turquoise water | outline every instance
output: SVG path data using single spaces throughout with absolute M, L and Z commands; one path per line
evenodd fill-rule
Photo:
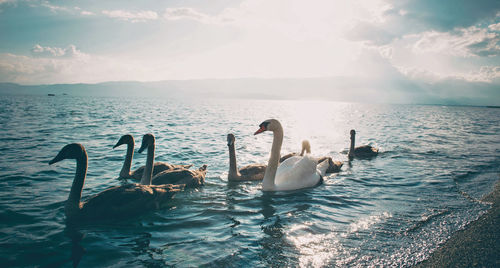
M 375 105 L 348 103 L 212 99 L 183 99 L 179 100 L 58 96 L 0 96 L 0 266 L 73 266 L 87 267 L 106 266 L 256 266 L 410 266 L 424 259 L 452 234 L 485 212 L 490 206 L 479 201 L 499 178 L 500 148 L 500 108 L 393 105 Z M 66 227 L 63 207 L 73 180 L 75 163 L 70 159 L 51 166 L 47 164 L 65 144 L 79 142 L 86 147 L 89 157 L 89 168 L 83 198 L 124 182 L 117 179 L 125 154 L 125 147 L 111 148 L 126 132 L 135 135 L 137 149 L 145 132 L 156 135 L 156 160 L 176 163 L 209 164 L 205 187 L 177 194 L 168 208 L 125 220 Z M 259 182 L 227 183 L 228 157 L 226 134 L 235 133 L 238 166 L 267 161 L 272 141 L 272 134 L 253 135 L 261 122 L 269 118 L 279 118 L 286 132 L 282 153 L 298 151 L 302 139 L 309 138 L 314 155 L 329 155 L 345 162 L 341 172 L 327 177 L 324 184 L 315 188 L 289 192 L 263 193 Z M 347 161 L 346 152 L 349 145 L 349 131 L 356 128 L 358 144 L 371 144 L 381 148 L 381 155 L 371 160 Z M 146 155 L 135 153 L 132 168 L 145 164 Z

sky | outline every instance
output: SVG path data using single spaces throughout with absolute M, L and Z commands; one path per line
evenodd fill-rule
M 379 90 L 392 86 L 405 90 L 431 91 L 438 95 L 460 94 L 471 99 L 478 94 L 483 98 L 500 98 L 500 0 L 372 0 L 358 1 L 316 0 L 306 1 L 284 0 L 225 0 L 197 1 L 193 0 L 131 1 L 66 1 L 0 0 L 0 82 L 12 82 L 26 85 L 72 83 L 98 83 L 108 81 L 148 81 L 204 79 L 265 78 L 297 78 L 338 77 L 369 81 Z

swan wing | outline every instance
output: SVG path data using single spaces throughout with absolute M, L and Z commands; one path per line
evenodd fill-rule
M 302 157 L 298 156 L 292 157 L 284 161 L 278 168 L 276 175 L 275 184 L 278 190 L 291 190 L 312 187 L 318 184 L 321 179 L 321 177 L 317 169 L 317 161 L 312 157 L 308 155 Z
M 261 164 L 252 164 L 241 168 L 239 171 L 242 177 L 248 180 L 262 180 L 264 176 L 267 165 Z
M 158 174 L 152 178 L 152 184 L 155 185 L 172 184 L 179 185 L 184 184 L 188 187 L 197 186 L 203 185 L 205 177 L 206 170 L 200 170 L 178 169 L 173 170 L 167 170 L 162 172 Z
M 174 169 L 176 168 L 172 165 L 168 163 L 164 162 L 154 162 L 153 167 L 153 176 L 154 176 L 166 170 L 169 170 Z M 132 179 L 139 180 L 141 180 L 142 176 L 144 172 L 145 166 L 142 166 L 140 167 L 131 173 L 131 175 Z
M 295 153 L 291 153 L 287 154 L 281 157 L 279 161 L 281 163 L 290 158 L 294 156 L 296 156 L 299 154 Z
M 165 205 L 165 202 L 173 197 L 175 193 L 181 190 L 183 186 L 168 185 L 154 186 L 149 186 L 137 184 L 130 184 L 126 185 L 113 187 L 91 197 L 86 202 L 82 204 L 81 212 L 81 216 L 85 218 L 107 218 L 128 217 L 133 215 L 142 213 L 147 210 L 159 208 Z

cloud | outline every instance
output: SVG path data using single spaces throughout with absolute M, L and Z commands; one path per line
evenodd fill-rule
M 12 4 L 17 2 L 17 0 L 0 0 L 0 5 L 5 4 Z
M 413 47 L 413 53 L 420 54 L 428 52 L 438 53 L 442 53 L 457 57 L 462 57 L 464 58 L 476 56 L 485 57 L 500 56 L 500 35 L 497 33 L 488 31 L 489 27 L 483 29 L 474 26 L 467 28 L 457 29 L 451 32 L 440 32 L 432 31 L 419 34 L 419 38 Z
M 141 11 L 135 12 L 120 10 L 105 10 L 101 13 L 108 17 L 127 21 L 136 22 L 144 22 L 150 20 L 156 20 L 158 19 L 158 15 L 156 12 L 152 11 Z
M 500 78 L 500 66 L 482 66 L 478 72 L 471 73 L 468 78 L 467 80 L 469 81 L 482 82 L 491 83 Z
M 86 10 L 82 11 L 81 10 L 80 14 L 86 16 L 90 16 L 95 15 L 95 13 L 88 11 L 84 11 Z
M 33 57 L 40 58 L 80 58 L 82 59 L 88 57 L 88 55 L 78 50 L 74 45 L 70 45 L 66 48 L 50 47 L 44 47 L 38 44 L 36 44 L 31 50 L 31 55 L 32 53 Z
M 389 37 L 393 40 L 409 34 L 416 34 L 424 32 L 445 32 L 452 31 L 458 28 L 466 28 L 493 21 L 500 15 L 500 1 L 496 0 L 480 0 L 476 1 L 458 0 L 445 0 L 441 1 L 425 0 L 413 0 L 405 1 L 387 0 L 385 8 L 382 13 L 376 16 L 367 16 L 367 18 L 362 18 L 350 29 L 348 37 L 358 41 L 366 41 L 376 45 L 384 45 L 390 43 Z M 497 29 L 499 25 L 493 25 L 492 28 Z
M 186 19 L 198 21 L 204 23 L 209 23 L 215 20 L 214 19 L 214 18 L 206 14 L 199 12 L 192 8 L 186 7 L 180 7 L 178 8 L 167 8 L 164 13 L 163 17 L 168 20 L 179 20 Z
M 395 35 L 372 23 L 364 22 L 359 22 L 351 29 L 345 34 L 346 38 L 353 41 L 366 41 L 368 45 L 382 46 L 391 43 L 395 36 Z
M 54 5 L 52 4 L 48 1 L 42 1 L 40 5 L 49 9 L 53 12 L 55 13 L 59 11 L 69 12 L 72 10 L 66 7 Z
M 387 12 L 387 15 L 392 17 L 392 19 L 409 26 L 414 25 L 418 27 L 423 27 L 427 30 L 447 31 L 459 27 L 468 27 L 476 24 L 482 21 L 494 18 L 500 10 L 500 2 L 496 0 L 479 0 L 475 1 L 461 0 L 443 0 L 439 1 L 429 0 L 416 0 L 402 1 L 392 0 L 388 2 L 392 5 L 392 10 Z M 404 15 L 401 14 L 397 15 L 400 11 L 404 11 Z
M 495 23 L 497 24 L 492 24 L 488 26 L 488 30 L 489 29 L 492 31 L 496 31 L 500 32 L 500 23 Z
M 11 82 L 23 84 L 42 84 L 65 83 L 93 83 L 109 81 L 123 81 L 132 79 L 137 81 L 154 79 L 159 80 L 158 77 L 151 76 L 154 67 L 146 64 L 126 59 L 120 56 L 114 57 L 98 55 L 92 55 L 78 50 L 73 44 L 65 48 L 51 47 L 44 47 L 40 45 L 35 45 L 31 50 L 31 56 L 29 56 L 7 53 L 0 54 L 0 81 Z

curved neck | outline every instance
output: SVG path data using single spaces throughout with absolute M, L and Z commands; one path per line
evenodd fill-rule
M 279 162 L 280 156 L 280 152 L 283 140 L 283 130 L 281 127 L 273 132 L 273 141 L 271 151 L 271 153 L 265 173 L 263 181 L 263 190 L 272 190 L 275 185 L 275 178 Z
M 234 141 L 232 144 L 228 146 L 229 148 L 229 170 L 228 175 L 229 177 L 233 177 L 238 176 L 237 164 L 235 152 L 235 148 Z
M 127 148 L 126 157 L 124 161 L 123 166 L 120 172 L 120 177 L 123 178 L 130 177 L 130 173 L 132 160 L 134 152 L 133 153 L 134 148 L 134 144 L 133 143 L 129 143 L 128 145 L 127 143 Z
M 154 149 L 155 145 L 154 142 L 148 146 L 147 151 L 147 157 L 146 164 L 142 178 L 140 182 L 140 184 L 145 185 L 151 185 L 153 168 L 154 156 Z
M 348 157 L 352 157 L 354 156 L 355 142 L 355 137 L 353 134 L 351 137 L 351 142 L 349 151 L 348 156 Z
M 88 161 L 87 152 L 83 151 L 81 156 L 76 159 L 77 164 L 76 169 L 75 177 L 73 181 L 69 196 L 67 202 L 66 206 L 75 206 L 79 207 L 81 196 L 82 191 L 84 184 L 87 171 Z

